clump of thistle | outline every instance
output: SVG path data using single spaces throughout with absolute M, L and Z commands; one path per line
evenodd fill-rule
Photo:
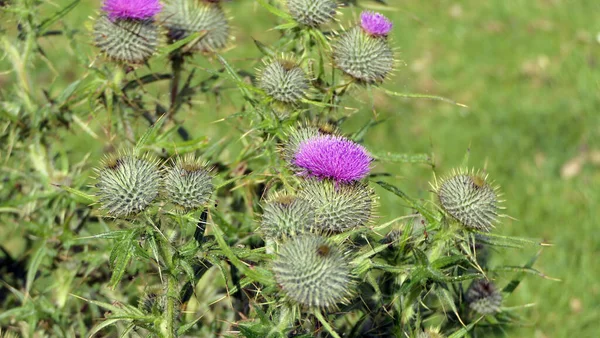
M 205 163 L 197 159 L 193 155 L 189 154 L 184 157 L 177 159 L 173 167 L 167 169 L 164 178 L 164 188 L 167 200 L 176 206 L 186 211 L 197 209 L 206 205 L 214 189 L 212 182 L 212 178 Z
M 311 27 L 317 27 L 330 21 L 331 21 L 335 14 L 336 14 L 337 4 L 335 0 L 287 0 L 287 5 L 289 12 L 298 23 Z
M 310 179 L 303 182 L 300 190 L 298 196 L 305 199 L 311 203 L 315 209 L 316 222 L 315 229 L 326 233 L 331 232 L 341 232 L 368 224 L 371 221 L 375 204 L 375 195 L 373 190 L 365 184 L 358 182 L 350 184 L 340 184 L 327 180 Z
M 449 215 L 465 227 L 469 229 L 484 231 L 488 231 L 492 229 L 499 215 L 500 203 L 498 191 L 497 187 L 493 187 L 487 180 L 487 176 L 477 172 L 461 171 L 455 171 L 452 175 L 432 185 L 438 197 L 442 209 Z
M 212 52 L 226 47 L 230 39 L 230 26 L 226 15 L 218 1 L 188 0 L 167 0 L 161 15 L 163 24 L 168 30 L 168 36 L 170 40 L 175 41 L 183 39 L 194 33 L 202 32 L 205 34 L 189 49 L 203 52 Z
M 346 303 L 352 295 L 353 283 L 349 259 L 343 249 L 325 238 L 311 234 L 307 234 L 292 239 L 281 245 L 277 256 L 273 263 L 273 270 L 275 278 L 287 300 L 291 303 L 306 308 L 335 308 L 337 303 Z
M 97 194 L 102 209 L 106 210 L 108 214 L 114 217 L 123 217 L 135 214 L 147 208 L 155 199 L 159 193 L 161 175 L 157 161 L 144 157 L 139 157 L 127 154 L 118 156 L 109 156 L 103 162 L 103 166 L 97 170 Z
M 347 183 L 360 180 L 366 177 L 369 173 L 372 159 L 364 147 L 346 138 L 340 136 L 324 135 L 310 138 L 300 143 L 294 156 L 292 164 L 301 170 L 301 174 L 314 177 L 332 179 L 338 182 Z
M 310 230 L 314 227 L 315 221 L 315 215 L 313 206 L 305 199 L 285 193 L 276 193 L 266 201 L 264 206 L 261 224 L 261 230 L 266 237 L 280 239 Z
M 375 84 L 383 82 L 392 71 L 394 66 L 394 54 L 387 40 L 387 36 L 392 27 L 391 22 L 381 14 L 369 12 L 363 12 L 361 15 L 361 25 L 351 28 L 340 35 L 334 42 L 332 46 L 333 50 L 333 59 L 335 66 L 357 81 L 367 84 Z
M 488 315 L 496 313 L 500 311 L 502 300 L 502 296 L 501 292 L 497 290 L 493 282 L 484 279 L 481 279 L 473 281 L 466 294 L 467 303 L 470 309 L 481 315 Z
M 286 104 L 296 104 L 306 97 L 309 87 L 309 81 L 305 72 L 295 61 L 290 58 L 283 57 L 267 61 L 264 68 L 260 72 L 258 78 L 258 86 L 265 91 L 266 94 L 274 100 Z
M 135 64 L 143 63 L 153 55 L 158 45 L 158 28 L 153 18 L 162 9 L 158 0 L 105 0 L 102 8 L 103 14 L 97 18 L 94 27 L 94 40 L 97 47 L 105 54 L 108 59 L 120 62 Z

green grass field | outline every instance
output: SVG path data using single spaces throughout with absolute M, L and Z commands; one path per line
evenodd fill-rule
M 597 259 L 600 255 L 600 213 L 596 207 L 600 198 L 600 1 L 535 0 L 445 1 L 413 1 L 387 0 L 390 9 L 384 12 L 394 20 L 393 41 L 401 61 L 393 78 L 383 86 L 396 92 L 418 92 L 444 96 L 469 106 L 465 108 L 438 101 L 393 98 L 375 90 L 372 95 L 379 117 L 388 120 L 370 131 L 365 143 L 370 150 L 404 153 L 435 153 L 436 174 L 442 175 L 461 165 L 466 153 L 470 153 L 469 166 L 484 169 L 503 190 L 508 215 L 497 229 L 499 233 L 540 239 L 554 246 L 544 248 L 535 268 L 560 281 L 529 276 L 505 305 L 512 306 L 536 303 L 522 312 L 532 320 L 508 335 L 518 337 L 596 337 L 600 318 L 600 270 Z M 236 25 L 236 47 L 224 54 L 233 64 L 240 65 L 260 58 L 250 39 L 254 37 L 268 43 L 275 33 L 265 31 L 275 19 L 252 1 L 236 0 L 227 4 Z M 50 85 L 50 90 L 57 92 L 86 71 L 83 67 L 73 67 L 70 61 L 73 57 L 94 58 L 96 51 L 90 46 L 83 55 L 65 45 L 59 36 L 46 42 L 46 51 L 53 67 L 41 61 L 30 78 Z M 415 197 L 430 198 L 428 182 L 434 177 L 427 166 L 402 164 L 376 167 L 376 171 L 388 171 L 397 175 L 397 184 Z M 215 103 L 208 101 L 196 110 L 184 113 L 195 136 L 207 135 L 217 139 L 227 126 L 204 127 L 205 123 L 227 115 L 227 107 L 213 114 Z M 99 5 L 94 1 L 84 1 L 65 18 L 66 26 L 84 31 Z M 382 206 L 379 212 L 385 220 L 407 214 L 408 209 L 392 196 L 379 190 Z M 506 250 L 495 255 L 497 263 L 522 264 L 540 248 L 525 250 Z M 69 138 L 75 157 L 89 151 L 89 136 L 76 130 Z M 372 117 L 370 98 L 360 96 L 364 108 L 350 118 L 349 128 L 358 126 Z M 0 87 L 12 86 L 14 78 L 7 60 L 0 60 Z M 58 0 L 44 4 L 49 14 L 70 1 Z M 193 62 L 203 67 L 213 66 L 198 56 Z M 349 22 L 353 16 L 345 9 L 341 24 Z M 99 148 L 93 150 L 95 158 L 102 152 Z M 82 35 L 76 38 L 83 42 L 89 39 Z

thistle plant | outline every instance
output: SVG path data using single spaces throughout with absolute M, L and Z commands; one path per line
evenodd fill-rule
M 201 37 L 189 47 L 189 51 L 214 52 L 225 48 L 230 41 L 231 37 L 231 29 L 228 19 L 219 2 L 220 1 L 195 0 L 191 1 L 187 0 L 167 0 L 161 15 L 162 24 L 168 29 L 168 36 L 171 41 L 175 41 L 183 39 L 194 33 L 201 33 Z
M 368 185 L 358 182 L 342 185 L 326 180 L 311 179 L 304 181 L 298 195 L 306 200 L 315 208 L 316 224 L 316 229 L 325 232 L 340 232 L 355 228 L 364 226 L 370 223 L 373 217 L 376 197 L 373 191 Z
M 336 13 L 337 5 L 336 0 L 286 0 L 287 8 L 294 19 L 301 24 L 311 27 L 317 27 L 327 23 L 332 20 Z
M 1 244 L 0 269 L 7 292 L 0 292 L 0 323 L 25 336 L 120 336 L 137 335 L 167 338 L 195 336 L 303 337 L 456 337 L 484 335 L 499 329 L 506 330 L 519 319 L 501 305 L 528 273 L 540 274 L 532 266 L 535 258 L 522 267 L 492 265 L 486 256 L 503 248 L 540 244 L 534 241 L 494 234 L 494 226 L 500 227 L 502 205 L 498 190 L 481 171 L 457 171 L 439 181 L 435 175 L 440 166 L 431 154 L 398 154 L 387 150 L 395 135 L 387 135 L 383 144 L 372 139 L 382 121 L 378 106 L 360 101 L 371 90 L 410 98 L 387 89 L 394 64 L 391 20 L 376 12 L 362 12 L 359 22 L 338 33 L 327 30 L 334 20 L 346 21 L 334 0 L 258 1 L 256 7 L 275 29 L 265 44 L 261 35 L 238 34 L 234 47 L 232 28 L 245 20 L 229 21 L 225 10 L 241 4 L 214 0 L 105 0 L 93 24 L 93 33 L 65 28 L 58 34 L 48 28 L 75 8 L 85 10 L 77 1 L 41 21 L 37 2 L 24 2 L 8 13 L 19 25 L 15 37 L 0 39 L 18 79 L 1 105 L 6 120 L 0 121 L 2 160 L 0 223 L 17 226 L 24 254 L 14 260 Z M 34 65 L 52 65 L 56 60 L 38 39 L 59 39 L 75 52 L 65 56 L 82 72 L 75 81 L 58 73 L 59 80 L 39 84 L 26 76 Z M 414 183 L 419 198 L 410 197 L 400 186 L 413 182 L 388 171 L 387 163 L 403 169 L 416 162 L 415 171 L 433 172 L 432 195 Z M 109 62 L 88 62 L 99 49 Z M 387 208 L 379 208 L 379 198 L 385 198 Z M 415 93 L 412 97 L 444 99 Z M 501 274 L 508 274 L 509 282 L 503 285 Z M 225 47 L 239 48 L 233 56 Z M 161 31 L 167 34 L 159 49 Z M 93 39 L 95 47 L 80 42 Z
M 379 13 L 363 12 L 361 15 L 361 21 L 359 26 L 354 26 L 343 32 L 337 37 L 332 46 L 333 50 L 333 59 L 334 65 L 352 78 L 361 83 L 370 84 L 378 84 L 383 82 L 393 70 L 395 61 L 393 51 L 389 44 L 387 37 L 392 27 L 392 23 L 385 17 Z
M 161 6 L 158 0 L 105 0 L 102 9 L 103 13 L 96 20 L 94 27 L 94 40 L 96 45 L 106 57 L 112 60 L 125 63 L 138 64 L 145 62 L 154 54 L 158 45 L 158 28 L 153 17 L 160 12 Z
M 201 208 L 207 204 L 214 189 L 212 182 L 212 178 L 206 164 L 188 154 L 187 156 L 177 159 L 172 167 L 168 168 L 164 176 L 164 189 L 168 200 L 176 206 L 184 210 L 192 210 Z
M 107 157 L 104 161 L 102 168 L 97 170 L 98 182 L 96 185 L 98 198 L 102 209 L 106 210 L 109 215 L 116 217 L 121 217 L 131 215 L 144 210 L 156 199 L 160 189 L 160 182 L 161 174 L 156 160 L 152 160 L 145 157 L 137 157 L 133 155 L 124 154 L 122 155 Z
M 361 180 L 367 176 L 370 170 L 371 157 L 367 152 L 365 148 L 345 138 L 338 136 L 325 135 L 307 139 L 299 144 L 292 163 L 295 166 L 299 169 L 302 175 L 311 176 L 321 178 L 326 178 L 345 183 Z
M 296 104 L 306 97 L 309 87 L 309 82 L 305 72 L 293 59 L 283 57 L 266 62 L 264 67 L 261 71 L 258 79 L 260 88 L 264 90 L 267 96 L 278 102 L 286 104 Z
M 323 237 L 312 235 L 301 235 L 283 243 L 280 247 L 277 258 L 273 262 L 273 271 L 276 279 L 286 300 L 293 304 L 306 308 L 334 308 L 338 303 L 348 302 L 353 290 L 353 283 L 349 258 L 343 249 Z
M 450 176 L 433 185 L 443 210 L 465 227 L 471 229 L 485 231 L 490 231 L 493 227 L 499 216 L 500 204 L 502 202 L 499 198 L 498 188 L 491 185 L 487 180 L 487 176 L 478 172 L 460 171 L 456 171 Z

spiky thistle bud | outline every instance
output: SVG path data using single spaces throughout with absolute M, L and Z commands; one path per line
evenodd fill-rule
M 158 29 L 153 18 L 162 8 L 158 0 L 105 0 L 102 9 L 104 13 L 97 18 L 94 27 L 94 40 L 97 47 L 105 54 L 107 58 L 114 61 L 135 64 L 143 63 L 151 57 L 158 45 Z
M 282 292 L 290 303 L 307 308 L 334 308 L 339 303 L 346 303 L 352 295 L 353 283 L 351 272 L 351 267 L 348 257 L 342 248 L 331 242 L 326 238 L 310 234 L 296 237 L 284 243 L 279 247 L 279 251 L 272 268 L 277 282 L 280 286 Z
M 189 154 L 182 158 L 178 158 L 173 166 L 167 169 L 164 178 L 164 188 L 167 200 L 183 210 L 188 211 L 203 207 L 208 201 L 214 189 L 212 182 L 212 178 L 205 162 L 196 159 L 193 155 Z
M 360 180 L 366 177 L 370 170 L 370 164 L 372 159 L 364 147 L 346 138 L 340 136 L 325 135 L 310 138 L 300 143 L 291 163 L 299 169 L 301 174 L 314 177 L 332 179 L 338 182 L 347 183 Z
M 309 88 L 309 81 L 307 76 L 303 69 L 292 59 L 288 57 L 282 57 L 266 61 L 264 67 L 258 75 L 258 84 L 259 88 L 263 89 L 268 96 L 274 100 L 286 104 L 296 104 L 306 97 Z
M 314 208 L 309 202 L 302 198 L 284 193 L 276 193 L 266 201 L 264 206 L 261 227 L 261 231 L 269 238 L 281 239 L 287 237 L 300 233 L 308 231 L 314 227 L 315 219 Z
M 312 27 L 317 27 L 330 21 L 331 21 L 335 14 L 336 14 L 337 4 L 335 0 L 287 0 L 287 7 L 294 20 L 301 24 Z
M 460 170 L 454 173 L 440 182 L 432 185 L 438 197 L 442 209 L 449 215 L 460 223 L 465 227 L 470 229 L 484 231 L 490 231 L 493 227 L 499 215 L 498 212 L 501 209 L 498 191 L 497 187 L 493 187 L 487 180 L 487 175 L 472 171 Z
M 315 229 L 326 233 L 331 232 L 341 232 L 368 224 L 371 221 L 375 204 L 375 195 L 373 190 L 365 184 L 357 182 L 350 184 L 340 184 L 327 180 L 310 179 L 303 182 L 299 191 L 298 196 L 310 202 L 314 207 L 316 220 Z
M 168 30 L 168 36 L 170 40 L 175 41 L 183 39 L 194 33 L 201 32 L 205 33 L 200 40 L 191 47 L 191 50 L 203 52 L 212 52 L 225 48 L 230 40 L 230 26 L 226 15 L 221 6 L 218 2 L 211 1 L 185 0 L 170 0 L 165 2 L 165 6 L 161 16 L 164 25 Z
M 370 84 L 377 84 L 383 82 L 392 71 L 394 67 L 394 54 L 390 46 L 386 37 L 389 30 L 386 25 L 386 21 L 378 20 L 371 15 L 364 16 L 364 12 L 361 18 L 363 26 L 356 26 L 342 33 L 334 42 L 332 46 L 333 50 L 333 57 L 334 65 L 351 77 L 361 83 Z M 378 14 L 386 20 L 383 16 Z
M 138 157 L 128 154 L 108 157 L 103 161 L 103 166 L 97 170 L 97 193 L 101 207 L 114 217 L 125 217 L 139 212 L 145 209 L 152 203 L 159 193 L 160 183 L 161 176 L 157 161 L 148 159 L 147 157 Z
M 502 300 L 502 296 L 501 292 L 497 290 L 493 282 L 483 279 L 473 281 L 466 294 L 466 299 L 470 309 L 481 315 L 487 315 L 496 313 L 500 311 Z

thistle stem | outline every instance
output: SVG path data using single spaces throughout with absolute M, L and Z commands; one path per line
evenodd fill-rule
M 338 333 L 334 330 L 324 317 L 318 308 L 317 310 L 313 311 L 313 313 L 315 316 L 323 326 L 325 329 L 332 337 L 337 338 L 341 338 Z
M 163 337 L 168 338 L 176 338 L 175 327 L 175 311 L 177 292 L 177 282 L 173 275 L 170 272 L 165 280 L 166 286 L 166 309 L 164 319 L 163 332 Z
M 170 106 L 168 115 L 168 119 L 172 119 L 176 113 L 179 90 L 179 84 L 181 76 L 182 67 L 184 62 L 184 59 L 180 52 L 176 51 L 170 56 L 170 60 L 171 59 L 172 73 L 173 74 L 170 88 Z

